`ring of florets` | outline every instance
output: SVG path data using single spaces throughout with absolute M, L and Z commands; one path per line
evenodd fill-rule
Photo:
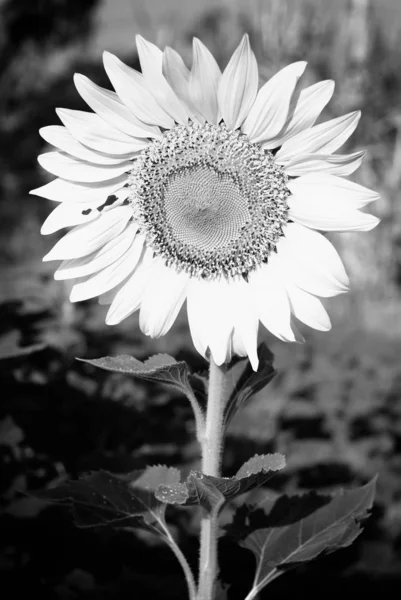
M 288 221 L 288 179 L 282 168 L 275 163 L 271 152 L 263 150 L 259 145 L 250 143 L 246 136 L 237 131 L 229 130 L 224 124 L 218 125 L 192 123 L 186 126 L 178 125 L 150 144 L 137 158 L 129 175 L 129 201 L 133 209 L 133 216 L 146 236 L 147 244 L 171 266 L 180 271 L 184 270 L 192 276 L 210 279 L 223 275 L 228 276 L 241 275 L 245 277 L 261 263 L 267 263 Z

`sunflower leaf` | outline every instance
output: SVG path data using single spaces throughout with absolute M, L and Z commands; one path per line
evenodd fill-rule
M 104 357 L 97 359 L 77 359 L 105 370 L 130 375 L 142 379 L 164 383 L 178 387 L 182 392 L 189 383 L 188 378 L 188 368 L 184 361 L 178 362 L 172 357 L 166 354 L 159 354 L 151 357 L 143 362 L 129 355 L 118 355 L 114 357 Z
M 256 454 L 240 467 L 235 477 L 241 480 L 253 480 L 254 476 L 263 476 L 270 472 L 278 471 L 284 468 L 286 463 L 284 455 L 278 453 L 262 455 Z
M 235 386 L 227 403 L 225 413 L 225 420 L 227 426 L 240 408 L 244 406 L 253 395 L 264 388 L 273 378 L 275 374 L 275 370 L 273 366 L 273 361 L 274 357 L 272 353 L 264 342 L 258 347 L 259 364 L 258 371 L 254 372 L 248 360 L 241 360 L 235 361 L 230 370 L 237 380 Z M 242 366 L 245 362 L 245 367 Z
M 221 484 L 225 479 L 207 476 L 198 471 L 191 471 L 185 483 L 176 483 L 172 485 L 161 484 L 156 491 L 155 495 L 157 499 L 168 504 L 193 505 L 200 505 L 209 513 L 218 510 L 225 500 L 225 497 L 222 491 L 225 487 Z
M 216 479 L 198 473 L 197 476 L 192 477 L 191 486 L 191 494 L 197 498 L 197 502 L 209 513 L 217 513 L 226 500 L 222 492 L 213 480 Z
M 185 361 L 177 361 L 169 355 L 165 354 L 156 354 L 143 362 L 129 355 L 120 355 L 113 357 L 105 357 L 97 359 L 77 359 L 83 362 L 87 363 L 104 370 L 130 375 L 140 379 L 166 384 L 178 389 L 181 393 L 185 394 L 192 404 L 195 413 L 201 411 L 191 383 L 193 382 L 196 390 L 199 387 L 198 378 L 191 374 Z
M 84 476 L 78 480 L 72 480 L 55 488 L 41 491 L 34 494 L 39 499 L 70 506 L 77 526 L 83 528 L 107 525 L 117 527 L 152 527 L 153 522 L 164 522 L 165 505 L 156 499 L 155 491 L 160 484 L 172 485 L 180 480 L 180 472 L 176 469 L 158 465 L 122 475 L 118 475 L 103 471 L 94 472 Z
M 210 512 L 220 501 L 225 502 L 263 484 L 278 470 L 285 467 L 285 457 L 279 453 L 270 455 L 256 455 L 243 465 L 235 476 L 228 478 L 208 476 L 198 471 L 191 471 L 184 483 L 176 482 L 172 484 L 160 484 L 156 491 L 156 497 L 162 502 L 171 504 L 192 505 L 198 504 Z
M 289 569 L 352 544 L 362 531 L 362 521 L 367 518 L 372 507 L 375 493 L 376 477 L 364 486 L 348 491 L 342 491 L 331 497 L 322 497 L 315 494 L 309 494 L 299 497 L 280 496 L 275 502 L 270 502 L 269 514 L 265 516 L 265 527 L 255 527 L 257 519 L 253 519 L 253 512 L 260 513 L 264 511 L 258 510 L 248 512 L 246 522 L 251 531 L 239 544 L 252 551 L 256 558 L 257 566 L 253 587 L 254 595 L 274 579 Z
M 187 484 L 179 482 L 171 485 L 160 484 L 156 490 L 155 495 L 158 500 L 167 504 L 186 504 L 189 497 L 189 492 Z

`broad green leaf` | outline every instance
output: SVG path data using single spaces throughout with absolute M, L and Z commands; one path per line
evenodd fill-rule
M 279 453 L 269 455 L 256 455 L 244 464 L 235 476 L 228 478 L 208 476 L 197 471 L 191 471 L 185 483 L 163 484 L 159 486 L 156 492 L 156 496 L 160 501 L 173 504 L 190 505 L 198 504 L 209 510 L 213 507 L 220 495 L 227 501 L 265 483 L 277 470 L 284 468 L 285 464 L 285 457 Z
M 330 496 L 319 495 L 314 492 L 310 492 L 306 493 L 301 496 L 293 496 L 281 495 L 276 492 L 269 490 L 268 493 L 265 489 L 263 499 L 258 501 L 256 505 L 246 503 L 239 506 L 234 513 L 232 522 L 224 526 L 228 536 L 232 537 L 238 541 L 245 539 L 248 535 L 254 531 L 278 526 L 283 527 L 305 518 L 326 504 L 330 503 L 332 499 Z
M 117 475 L 104 471 L 94 472 L 75 481 L 70 481 L 53 489 L 45 490 L 35 494 L 38 498 L 71 506 L 77 526 L 82 527 L 90 527 L 104 525 L 110 525 L 119 527 L 144 525 L 164 519 L 165 505 L 159 502 L 155 496 L 155 491 L 160 484 L 172 485 L 180 480 L 180 473 L 177 469 L 164 466 L 154 466 L 122 475 Z
M 77 359 L 105 370 L 130 375 L 142 379 L 164 383 L 171 385 L 178 388 L 185 393 L 187 385 L 189 387 L 189 375 L 187 366 L 184 361 L 178 362 L 171 356 L 164 354 L 159 354 L 149 358 L 143 362 L 129 355 L 118 355 L 114 357 L 105 357 L 97 359 Z
M 202 412 L 190 382 L 194 381 L 194 387 L 198 388 L 200 384 L 197 377 L 190 374 L 186 361 L 181 361 L 177 362 L 174 358 L 166 354 L 159 354 L 151 357 L 143 362 L 129 355 L 120 355 L 113 357 L 105 357 L 97 359 L 77 359 L 105 370 L 130 375 L 140 379 L 166 384 L 172 386 L 185 394 L 190 401 L 196 415 Z
M 236 383 L 232 393 L 227 403 L 225 414 L 225 421 L 227 425 L 230 422 L 240 408 L 244 406 L 252 396 L 262 389 L 273 379 L 275 372 L 273 365 L 273 355 L 264 342 L 258 347 L 259 362 L 259 366 L 256 372 L 251 368 L 249 361 L 243 360 L 234 361 L 230 371 L 236 379 Z M 244 361 L 246 366 L 243 366 Z
M 254 553 L 257 563 L 256 575 L 254 581 L 252 599 L 267 584 L 290 568 L 348 546 L 358 537 L 362 530 L 361 522 L 368 517 L 373 504 L 376 478 L 364 486 L 350 491 L 342 491 L 330 498 L 324 498 L 324 505 L 316 509 L 318 495 L 313 495 L 310 500 L 312 506 L 308 513 L 308 497 L 292 498 L 280 497 L 272 507 L 267 519 L 269 523 L 269 527 L 254 529 L 240 544 Z
M 155 493 L 156 498 L 161 502 L 168 504 L 186 504 L 189 497 L 188 484 L 179 482 L 171 485 L 159 485 Z
M 208 512 L 217 514 L 222 505 L 224 504 L 225 498 L 222 492 L 215 484 L 212 480 L 213 478 L 199 474 L 195 477 L 192 477 L 191 484 L 191 495 L 195 494 L 197 498 L 197 503 L 201 505 Z
M 261 455 L 256 454 L 250 459 L 242 465 L 236 474 L 236 478 L 243 480 L 247 479 L 253 481 L 253 475 L 263 476 L 268 473 L 283 469 L 285 467 L 286 463 L 284 455 L 277 453 L 273 454 Z
M 80 527 L 110 526 L 129 530 L 135 527 L 141 527 L 158 535 L 166 542 L 176 556 L 184 572 L 188 584 L 189 596 L 191 600 L 195 600 L 196 592 L 196 587 L 190 567 L 170 532 L 165 520 L 166 503 L 159 502 L 155 496 L 155 490 L 160 483 L 173 484 L 180 480 L 180 472 L 176 469 L 158 465 L 124 475 L 116 475 L 103 471 L 96 472 L 86 476 L 77 481 L 70 481 L 61 486 L 35 494 L 36 498 L 48 501 L 71 505 L 75 517 L 76 525 Z

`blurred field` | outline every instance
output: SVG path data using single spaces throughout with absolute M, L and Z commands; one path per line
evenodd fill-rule
M 77 70 L 107 88 L 99 54 L 103 47 L 116 52 L 130 64 L 137 65 L 133 36 L 138 32 L 163 45 L 171 44 L 190 61 L 191 36 L 197 35 L 209 46 L 223 68 L 244 32 L 248 32 L 259 61 L 261 81 L 292 60 L 309 60 L 306 84 L 325 78 L 336 79 L 336 92 L 323 117 L 327 118 L 360 108 L 364 114 L 357 132 L 344 150 L 367 148 L 367 158 L 354 180 L 380 191 L 381 199 L 372 209 L 383 221 L 373 233 L 332 235 L 351 277 L 352 293 L 328 302 L 334 330 L 324 334 L 304 330 L 307 345 L 288 345 L 269 339 L 279 372 L 268 393 L 262 392 L 233 423 L 228 437 L 225 467 L 228 475 L 253 453 L 277 449 L 288 456 L 286 474 L 272 480 L 272 487 L 289 490 L 312 488 L 326 489 L 363 482 L 379 471 L 378 505 L 362 539 L 352 548 L 277 582 L 267 593 L 290 594 L 295 584 L 303 596 L 316 599 L 329 579 L 328 598 L 356 589 L 367 597 L 382 592 L 395 599 L 401 568 L 401 204 L 399 199 L 401 184 L 401 4 L 396 0 L 320 0 L 266 0 L 187 2 L 182 0 L 137 2 L 107 0 L 103 8 L 94 0 L 85 0 L 79 7 L 62 1 L 48 19 L 21 0 L 0 3 L 0 125 L 1 143 L 0 200 L 1 267 L 0 310 L 0 364 L 3 392 L 0 416 L 0 456 L 3 460 L 2 492 L 5 511 L 0 523 L 3 529 L 0 567 L 14 594 L 39 593 L 47 598 L 125 598 L 136 583 L 139 597 L 185 598 L 177 566 L 166 550 L 143 539 L 74 530 L 67 515 L 56 509 L 47 510 L 19 494 L 99 467 L 119 472 L 141 467 L 147 462 L 196 466 L 198 458 L 190 410 L 185 401 L 160 388 L 97 372 L 73 360 L 75 356 L 94 357 L 125 352 L 140 358 L 162 351 L 187 360 L 195 370 L 207 366 L 191 347 L 184 313 L 167 337 L 152 341 L 139 333 L 135 316 L 114 329 L 104 326 L 104 308 L 91 301 L 72 306 L 68 301 L 69 286 L 52 280 L 53 265 L 41 263 L 41 258 L 58 237 L 42 238 L 38 231 L 52 204 L 27 193 L 47 180 L 37 166 L 36 155 L 44 149 L 37 128 L 57 122 L 54 106 L 84 109 L 71 80 Z M 228 599 L 243 598 L 252 561 L 246 552 L 227 545 L 223 558 L 222 577 L 235 584 Z M 179 537 L 192 562 L 196 562 L 195 526 L 186 513 L 172 514 Z
M 133 44 L 133 39 L 136 32 L 140 31 L 142 35 L 148 35 L 153 41 L 161 43 L 163 38 L 182 37 L 183 30 L 190 26 L 206 12 L 228 10 L 231 14 L 240 13 L 253 16 L 254 21 L 261 32 L 267 26 L 265 21 L 258 23 L 258 14 L 262 13 L 275 26 L 271 14 L 281 4 L 286 12 L 297 13 L 304 4 L 303 0 L 293 0 L 282 2 L 275 0 L 204 0 L 200 3 L 193 0 L 186 1 L 184 10 L 182 0 L 125 0 L 119 0 L 117 11 L 115 0 L 103 0 L 99 7 L 97 19 L 97 30 L 94 36 L 93 51 L 100 52 L 105 48 L 117 52 L 131 51 Z M 372 5 L 376 19 L 388 36 L 397 35 L 401 24 L 401 17 L 398 0 L 373 0 Z M 316 11 L 336 13 L 340 20 L 346 9 L 350 4 L 349 0 L 314 0 Z M 363 0 L 357 4 L 362 6 L 367 3 Z M 267 36 L 269 26 L 264 30 Z

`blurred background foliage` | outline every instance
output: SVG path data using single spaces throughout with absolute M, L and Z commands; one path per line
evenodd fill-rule
M 193 351 L 183 313 L 169 335 L 153 341 L 139 333 L 135 316 L 114 329 L 104 326 L 104 308 L 91 301 L 72 306 L 68 301 L 69 283 L 52 281 L 53 266 L 40 260 L 56 239 L 41 238 L 39 229 L 52 204 L 27 193 L 48 180 L 46 174 L 37 167 L 36 156 L 46 148 L 37 132 L 40 127 L 58 123 L 54 107 L 85 109 L 72 83 L 73 72 L 82 72 L 102 86 L 109 87 L 101 62 L 101 49 L 108 49 L 133 66 L 139 68 L 133 36 L 138 33 L 159 44 L 176 47 L 190 66 L 192 36 L 203 39 L 223 68 L 244 32 L 248 32 L 259 63 L 261 82 L 292 60 L 309 60 L 306 83 L 328 78 L 336 79 L 336 92 L 324 116 L 328 118 L 360 108 L 364 115 L 349 147 L 367 149 L 367 158 L 354 180 L 380 191 L 381 198 L 372 209 L 383 221 L 374 232 L 330 236 L 343 256 L 353 284 L 351 294 L 328 301 L 334 330 L 323 334 L 305 331 L 306 346 L 288 345 L 266 338 L 275 355 L 279 374 L 268 390 L 260 393 L 230 428 L 224 467 L 229 475 L 255 452 L 282 451 L 289 458 L 286 471 L 268 483 L 277 490 L 330 489 L 364 482 L 375 473 L 380 472 L 377 508 L 362 538 L 352 548 L 279 580 L 265 593 L 290 594 L 296 588 L 300 597 L 332 597 L 355 588 L 368 597 L 379 592 L 394 598 L 401 571 L 401 204 L 398 197 L 401 184 L 401 6 L 398 0 L 213 0 L 200 2 L 177 0 L 0 0 L 0 238 L 0 368 L 3 386 L 0 413 L 0 444 L 2 501 L 0 567 L 8 599 L 24 593 L 40 593 L 42 598 L 123 598 L 147 594 L 154 598 L 185 598 L 185 588 L 173 555 L 150 538 L 75 530 L 68 515 L 20 494 L 99 468 L 121 473 L 151 463 L 177 464 L 186 469 L 197 467 L 198 450 L 193 441 L 193 424 L 189 406 L 181 398 L 164 389 L 100 372 L 75 361 L 75 356 L 93 357 L 127 352 L 141 359 L 159 351 L 187 360 L 193 369 L 206 369 L 206 363 Z M 230 585 L 228 599 L 243 598 L 251 578 L 252 556 L 225 540 L 222 546 L 222 578 Z M 191 562 L 196 563 L 196 519 L 189 512 L 171 512 L 177 535 Z

